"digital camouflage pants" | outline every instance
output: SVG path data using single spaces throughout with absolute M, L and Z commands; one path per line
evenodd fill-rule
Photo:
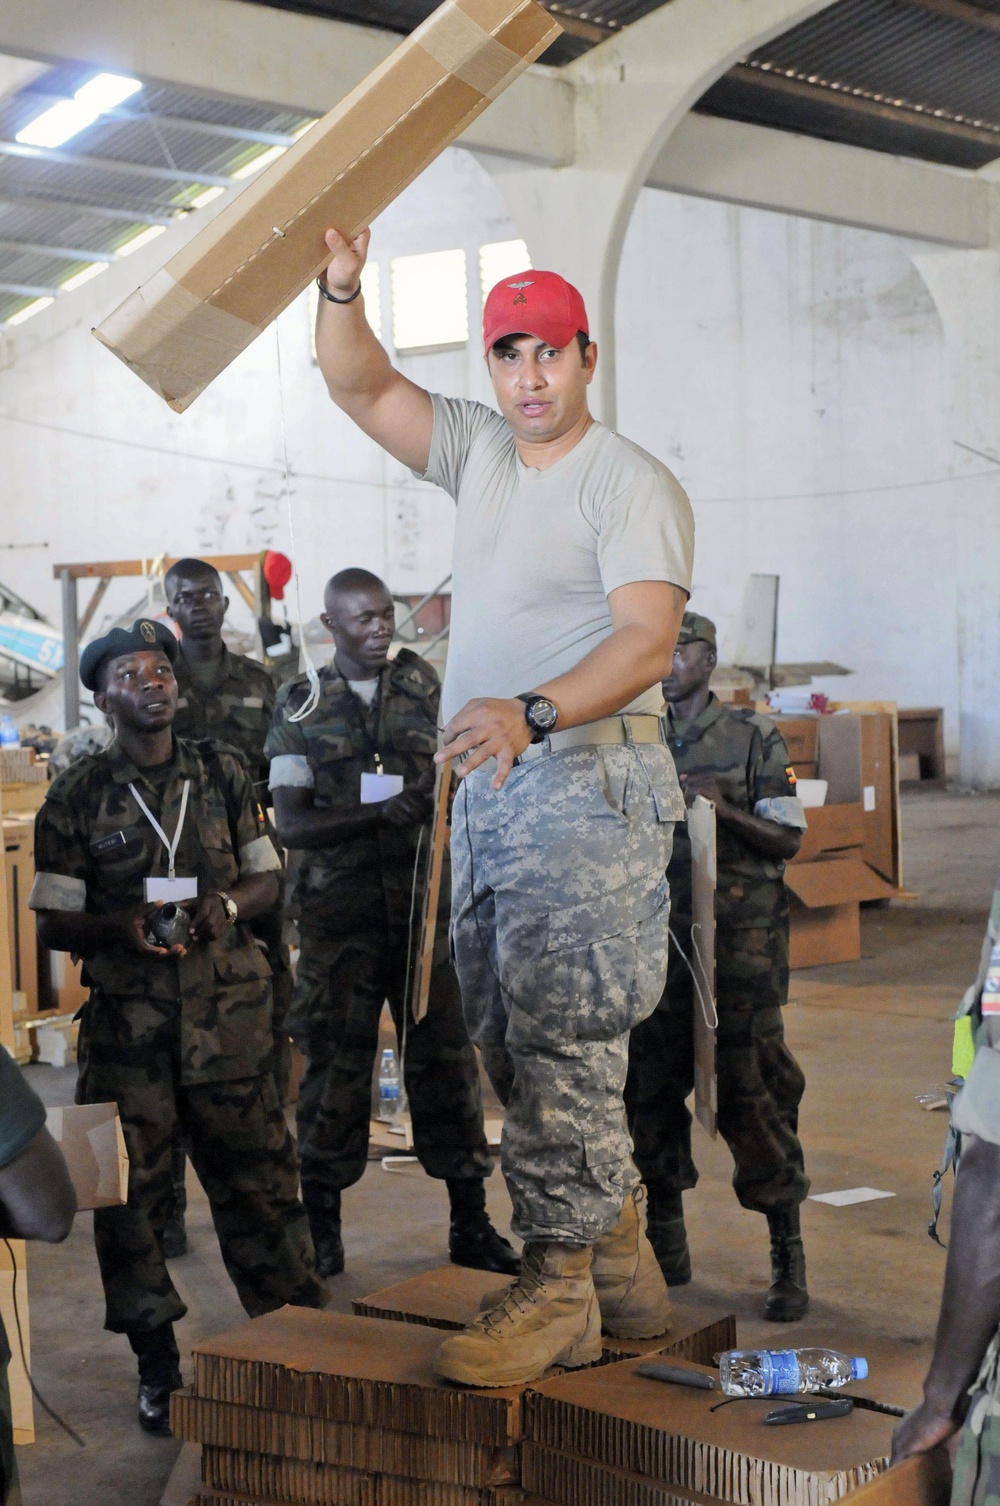
M 655 1009 L 666 974 L 669 905 L 666 878 L 674 821 L 684 812 L 669 752 L 661 744 L 570 749 L 516 765 L 500 792 L 492 789 L 493 761 L 463 779 L 456 798 L 452 826 L 453 945 L 468 1027 L 506 1112 L 501 1164 L 514 1207 L 513 1229 L 522 1239 L 591 1245 L 619 1220 L 624 1197 L 637 1182 L 623 1106 L 629 1031 Z
M 78 1102 L 117 1102 L 129 1158 L 128 1204 L 94 1211 L 94 1234 L 106 1301 L 106 1327 L 112 1331 L 147 1330 L 183 1317 L 187 1310 L 170 1278 L 159 1243 L 172 1200 L 172 1147 L 176 1129 L 181 1128 L 196 1172 L 208 1198 L 224 1262 L 245 1309 L 252 1317 L 287 1304 L 318 1307 L 322 1294 L 313 1274 L 313 1254 L 305 1212 L 298 1198 L 298 1162 L 272 1075 L 184 1087 L 179 1080 L 179 1022 L 174 1018 L 133 1045 L 106 1050 L 89 1004 L 80 1029 Z M 113 1007 L 115 1001 L 102 999 L 99 1008 Z
M 733 1187 L 743 1207 L 763 1213 L 800 1204 L 810 1188 L 797 1131 L 798 1110 L 806 1081 L 784 1040 L 781 1008 L 788 998 L 788 925 L 767 929 L 716 929 L 718 1127 L 734 1158 Z M 632 1032 L 625 1098 L 636 1163 L 645 1183 L 676 1193 L 696 1186 L 698 1175 L 691 1152 L 691 1115 L 684 1103 L 694 1086 L 693 1047 L 693 984 L 690 972 L 672 939 L 666 989 L 657 1010 Z M 682 930 L 678 938 L 690 957 L 690 932 Z
M 493 1162 L 485 1136 L 478 1066 L 465 1024 L 457 982 L 448 957 L 446 935 L 441 935 L 432 975 L 428 1012 L 418 1025 L 412 1021 L 406 985 L 407 937 L 392 938 L 383 930 L 340 938 L 316 934 L 300 923 L 301 947 L 289 1028 L 307 1058 L 297 1106 L 297 1125 L 303 1180 L 335 1192 L 356 1183 L 364 1173 L 368 1148 L 372 1081 L 383 1001 L 389 1000 L 403 1063 L 403 1080 L 412 1119 L 415 1152 L 428 1175 L 444 1179 L 486 1178 L 493 1172 Z

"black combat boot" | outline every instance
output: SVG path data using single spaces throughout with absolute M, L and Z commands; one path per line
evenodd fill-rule
M 457 1265 L 517 1277 L 520 1272 L 520 1259 L 509 1242 L 497 1233 L 487 1215 L 485 1203 L 485 1184 L 482 1178 L 446 1180 L 451 1206 L 451 1217 L 449 1235 L 449 1255 L 451 1262 Z
M 303 1203 L 307 1212 L 316 1258 L 315 1273 L 323 1279 L 343 1273 L 345 1266 L 345 1257 L 341 1231 L 341 1193 L 339 1189 L 331 1189 L 319 1183 L 303 1180 L 301 1190 Z
M 138 1360 L 139 1382 L 137 1401 L 138 1420 L 143 1430 L 156 1436 L 172 1437 L 169 1418 L 169 1399 L 171 1392 L 180 1389 L 183 1383 L 179 1366 L 179 1354 L 171 1322 L 150 1330 L 132 1330 L 127 1332 L 129 1343 Z
M 769 1212 L 767 1218 L 771 1239 L 771 1265 L 772 1283 L 765 1302 L 763 1315 L 766 1320 L 777 1322 L 791 1322 L 803 1318 L 809 1307 L 804 1249 L 800 1229 L 800 1215 L 798 1205 Z
M 686 1285 L 692 1280 L 692 1268 L 685 1228 L 681 1193 L 648 1185 L 647 1190 L 647 1234 L 668 1287 Z

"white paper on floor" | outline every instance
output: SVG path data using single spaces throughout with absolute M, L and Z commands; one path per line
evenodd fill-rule
M 867 1187 L 860 1187 L 821 1194 L 810 1194 L 809 1200 L 838 1207 L 875 1200 L 894 1197 L 895 1193 Z

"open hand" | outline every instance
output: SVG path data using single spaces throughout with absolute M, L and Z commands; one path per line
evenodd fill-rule
M 895 1464 L 912 1455 L 929 1452 L 939 1444 L 947 1447 L 953 1463 L 961 1426 L 952 1416 L 943 1416 L 932 1410 L 926 1400 L 922 1404 L 907 1414 L 898 1424 L 893 1435 L 891 1464 Z
M 361 273 L 367 258 L 370 236 L 370 229 L 363 229 L 355 239 L 349 242 L 335 229 L 330 228 L 325 235 L 326 245 L 333 254 L 325 273 L 326 286 L 336 298 L 349 298 L 359 287 Z
M 525 704 L 518 699 L 479 698 L 469 701 L 444 728 L 442 749 L 434 756 L 437 763 L 443 763 L 450 759 L 462 759 L 454 765 L 456 773 L 461 779 L 492 757 L 497 759 L 497 771 L 492 781 L 493 788 L 499 790 L 511 771 L 514 761 L 531 743 L 531 734 L 525 719 Z

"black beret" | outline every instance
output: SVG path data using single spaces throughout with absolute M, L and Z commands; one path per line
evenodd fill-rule
M 91 691 L 97 690 L 97 672 L 104 661 L 159 647 L 164 651 L 172 664 L 177 660 L 178 642 L 173 632 L 162 623 L 146 618 L 139 618 L 129 630 L 117 626 L 104 636 L 89 643 L 80 658 L 80 679 L 85 688 Z

